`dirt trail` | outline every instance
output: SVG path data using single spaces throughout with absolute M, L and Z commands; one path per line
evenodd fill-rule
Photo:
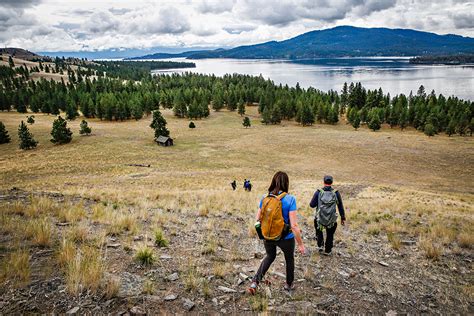
M 31 280 L 27 286 L 18 289 L 7 281 L 0 291 L 0 314 L 35 312 L 57 312 L 138 314 L 142 312 L 155 313 L 183 313 L 188 311 L 212 313 L 234 313 L 263 309 L 275 312 L 292 313 L 369 313 L 382 314 L 409 313 L 474 314 L 474 306 L 468 295 L 463 294 L 463 288 L 471 291 L 474 280 L 472 251 L 444 255 L 437 261 L 426 260 L 418 250 L 418 239 L 403 240 L 399 251 L 392 250 L 386 236 L 369 237 L 361 228 L 340 227 L 333 255 L 329 257 L 320 256 L 316 251 L 313 229 L 306 221 L 302 221 L 305 240 L 310 255 L 296 257 L 296 290 L 290 294 L 282 290 L 284 282 L 284 257 L 280 252 L 267 277 L 272 285 L 260 287 L 260 295 L 253 297 L 246 296 L 245 290 L 264 253 L 262 244 L 254 238 L 249 238 L 246 224 L 249 220 L 246 215 L 226 214 L 210 214 L 202 217 L 196 217 L 188 223 L 171 222 L 164 226 L 164 233 L 170 237 L 170 247 L 156 249 L 158 260 L 150 267 L 144 267 L 133 261 L 133 250 L 126 246 L 126 239 L 132 240 L 132 245 L 151 242 L 146 235 L 108 237 L 106 250 L 107 274 L 121 279 L 121 287 L 117 298 L 107 299 L 101 295 L 86 292 L 78 296 L 72 296 L 67 293 L 63 275 L 56 266 L 54 249 L 30 248 Z M 14 189 L 0 193 L 0 203 L 28 202 L 30 196 L 45 196 L 60 203 L 67 201 L 83 202 L 87 209 L 97 201 L 44 192 L 30 192 Z M 233 223 L 242 227 L 237 237 L 229 227 L 216 225 L 214 231 L 208 229 L 229 216 Z M 1 236 L 0 241 L 0 256 L 2 260 L 12 246 L 10 236 Z M 204 252 L 203 247 L 209 237 L 216 238 L 218 245 L 214 251 Z M 348 196 L 354 198 L 363 188 L 349 188 L 340 188 Z M 143 294 L 145 280 L 151 281 L 154 288 L 153 294 Z M 148 209 L 149 214 L 164 212 L 182 216 L 179 212 L 156 209 Z M 188 286 L 194 277 L 198 280 L 194 288 Z M 145 228 L 153 224 L 145 219 L 141 223 Z M 221 275 L 216 275 L 220 266 L 225 267 Z M 56 224 L 58 231 L 66 228 Z

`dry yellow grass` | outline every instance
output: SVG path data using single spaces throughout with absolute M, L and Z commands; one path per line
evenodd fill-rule
M 28 282 L 30 277 L 30 259 L 28 251 L 24 249 L 18 249 L 7 256 L 1 264 L 0 279 L 2 283 L 6 280 L 13 280 L 18 287 Z
M 102 281 L 105 268 L 104 259 L 101 254 L 101 250 L 95 248 L 90 246 L 82 246 L 76 253 L 73 259 L 67 262 L 65 271 L 67 288 L 70 294 L 77 295 L 85 290 L 89 290 L 96 293 L 99 289 Z
M 33 245 L 41 247 L 47 247 L 51 245 L 53 236 L 53 229 L 49 220 L 45 218 L 41 219 L 36 219 L 29 222 L 25 233 L 27 238 L 31 239 Z

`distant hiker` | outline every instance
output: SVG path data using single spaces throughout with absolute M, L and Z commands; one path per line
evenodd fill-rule
M 244 187 L 245 191 L 251 191 L 252 186 L 250 182 L 250 180 L 246 179 L 244 181 Z
M 233 191 L 235 191 L 237 186 L 236 180 L 233 180 L 233 182 L 231 182 L 231 184 Z
M 289 291 L 294 288 L 294 262 L 295 238 L 298 245 L 298 249 L 301 254 L 305 254 L 305 248 L 301 237 L 301 233 L 297 223 L 297 212 L 296 200 L 293 195 L 288 194 L 289 180 L 287 173 L 278 171 L 273 178 L 267 194 L 260 202 L 257 214 L 255 227 L 259 236 L 263 241 L 266 252 L 266 256 L 261 263 L 259 268 L 247 292 L 253 295 L 256 293 L 258 286 L 276 257 L 278 247 L 283 251 L 286 264 L 286 282 L 284 289 Z
M 340 193 L 332 188 L 333 177 L 328 175 L 323 178 L 324 183 L 324 187 L 316 191 L 310 203 L 310 208 L 316 208 L 314 221 L 314 225 L 316 232 L 316 236 L 319 252 L 323 252 L 324 255 L 330 255 L 333 247 L 333 242 L 334 236 L 337 226 L 337 218 L 336 205 L 338 209 L 341 219 L 341 223 L 344 227 L 346 218 L 342 200 Z M 326 229 L 326 243 L 324 240 L 323 229 Z

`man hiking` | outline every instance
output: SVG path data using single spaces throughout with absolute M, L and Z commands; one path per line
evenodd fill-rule
M 320 253 L 329 256 L 332 252 L 334 235 L 337 227 L 337 217 L 336 206 L 337 206 L 341 219 L 341 225 L 345 226 L 345 213 L 342 200 L 340 193 L 332 188 L 333 181 L 333 177 L 329 175 L 325 175 L 323 180 L 324 182 L 324 187 L 316 191 L 310 203 L 310 208 L 316 208 L 314 223 L 318 248 Z M 324 240 L 323 230 L 326 229 L 326 243 Z
M 284 289 L 290 292 L 294 287 L 294 263 L 295 239 L 298 246 L 298 251 L 303 255 L 306 253 L 302 238 L 300 229 L 297 222 L 297 214 L 296 198 L 292 195 L 288 194 L 289 182 L 288 175 L 284 172 L 279 171 L 274 176 L 268 189 L 268 193 L 260 202 L 258 211 L 256 215 L 256 223 L 255 227 L 260 238 L 263 239 L 266 255 L 253 279 L 251 284 L 248 289 L 248 293 L 254 295 L 256 292 L 259 284 L 274 261 L 277 254 L 277 247 L 281 249 L 285 257 L 286 269 L 286 282 Z
M 231 181 L 231 186 L 234 192 L 236 190 L 237 186 L 236 180 L 234 179 L 232 183 Z

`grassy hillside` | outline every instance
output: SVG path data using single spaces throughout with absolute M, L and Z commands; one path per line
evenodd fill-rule
M 19 151 L 16 130 L 25 113 L 0 113 L 0 121 L 4 122 L 12 138 L 11 144 L 0 145 L 0 251 L 1 313 L 65 311 L 78 307 L 79 312 L 103 313 L 128 311 L 132 308 L 156 312 L 182 313 L 188 309 L 190 299 L 196 312 L 232 312 L 273 310 L 282 312 L 383 313 L 392 310 L 401 313 L 471 313 L 474 297 L 472 265 L 474 193 L 472 138 L 439 136 L 431 139 L 414 130 L 398 131 L 386 127 L 375 133 L 363 128 L 356 132 L 348 125 L 318 125 L 303 128 L 292 121 L 277 127 L 261 125 L 255 107 L 248 107 L 247 112 L 252 120 L 252 128 L 244 129 L 239 115 L 225 111 L 211 114 L 209 119 L 195 121 L 197 129 L 189 129 L 187 120 L 175 118 L 170 111 L 163 111 L 175 143 L 175 147 L 159 147 L 153 141 L 153 132 L 148 126 L 152 118 L 118 123 L 90 119 L 93 136 L 78 137 L 80 119 L 69 123 L 74 133 L 73 142 L 58 147 L 49 142 L 53 116 L 36 114 L 36 124 L 29 126 L 39 144 L 36 150 Z M 263 288 L 260 295 L 249 299 L 243 292 L 259 263 L 264 249 L 251 230 L 259 197 L 263 194 L 276 170 L 288 171 L 290 178 L 290 190 L 297 198 L 305 243 L 312 252 L 308 257 L 296 257 L 297 291 L 290 297 L 282 291 L 284 266 L 281 254 L 268 275 L 273 285 Z M 317 255 L 309 200 L 325 174 L 332 174 L 345 202 L 349 217 L 347 226 L 337 230 L 335 256 L 328 258 Z M 250 194 L 241 188 L 244 178 L 250 178 L 255 188 Z M 141 265 L 137 258 L 153 258 L 151 265 Z M 233 193 L 229 182 L 238 180 L 239 188 Z M 143 164 L 151 167 L 136 167 L 129 164 Z

